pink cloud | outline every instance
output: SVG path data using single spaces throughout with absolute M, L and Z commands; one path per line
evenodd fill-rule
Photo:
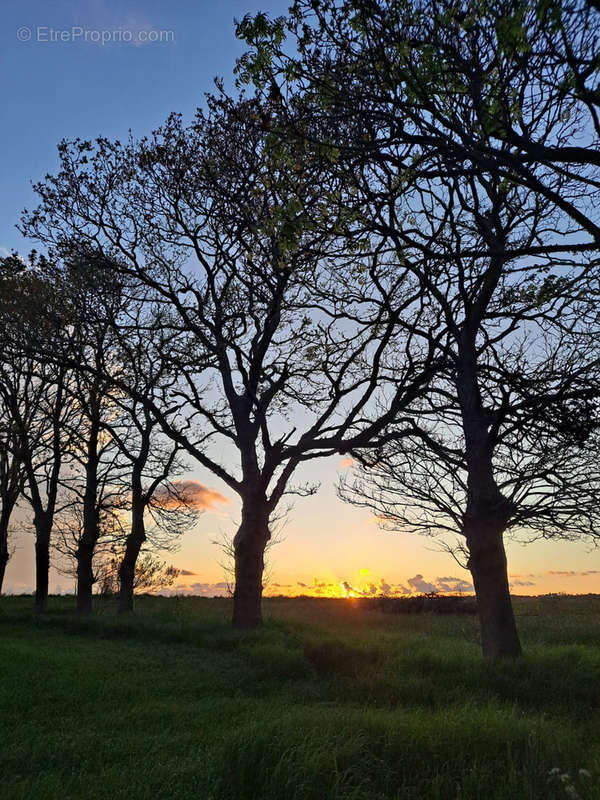
M 180 480 L 172 482 L 175 492 L 170 491 L 167 487 L 160 487 L 154 495 L 153 499 L 165 508 L 174 508 L 180 505 L 180 499 L 189 506 L 197 510 L 212 510 L 219 503 L 229 503 L 229 499 L 216 490 L 210 488 L 196 480 Z

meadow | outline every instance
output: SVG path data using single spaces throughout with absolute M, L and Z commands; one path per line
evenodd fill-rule
M 443 800 L 596 798 L 600 795 L 599 720 L 600 636 L 600 596 L 515 598 L 515 608 L 525 653 L 518 663 L 487 663 L 482 660 L 474 615 L 387 614 L 360 600 L 265 599 L 265 627 L 245 634 L 229 628 L 230 601 L 223 599 L 139 597 L 134 615 L 118 619 L 111 601 L 98 601 L 94 616 L 82 620 L 72 612 L 73 598 L 51 597 L 47 616 L 32 616 L 30 597 L 0 597 L 0 798 L 58 800 L 197 798 L 201 800 Z

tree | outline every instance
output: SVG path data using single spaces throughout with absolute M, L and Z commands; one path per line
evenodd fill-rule
M 138 307 L 132 323 L 121 330 L 119 359 L 126 372 L 131 393 L 118 395 L 116 402 L 122 412 L 110 427 L 112 436 L 129 467 L 128 475 L 130 492 L 129 511 L 131 518 L 130 529 L 125 541 L 118 572 L 120 584 L 118 609 L 120 613 L 133 610 L 134 590 L 138 558 L 149 537 L 153 550 L 173 550 L 183 533 L 193 527 L 199 515 L 192 500 L 174 479 L 185 471 L 186 464 L 180 459 L 181 446 L 169 440 L 150 410 L 150 404 L 160 404 L 161 399 L 176 382 L 172 374 L 164 370 L 164 362 L 153 363 L 147 352 L 148 342 Z M 177 408 L 170 407 L 169 425 L 174 426 Z M 152 519 L 153 526 L 149 534 L 145 517 Z
M 107 267 L 106 261 L 80 243 L 73 243 L 70 249 L 65 248 L 62 261 L 57 261 L 56 276 L 62 301 L 69 311 L 71 335 L 65 350 L 54 347 L 49 354 L 42 342 L 30 342 L 32 353 L 42 363 L 56 363 L 72 371 L 68 391 L 75 413 L 65 431 L 65 446 L 70 468 L 59 476 L 65 495 L 62 512 L 56 521 L 60 535 L 55 544 L 56 551 L 76 562 L 77 610 L 81 613 L 91 613 L 93 587 L 99 581 L 96 563 L 108 547 L 114 558 L 114 549 L 118 544 L 122 550 L 120 611 L 132 608 L 135 565 L 139 552 L 147 537 L 144 516 L 148 511 L 153 519 L 152 548 L 161 550 L 172 549 L 183 532 L 194 524 L 197 514 L 169 478 L 181 473 L 184 466 L 177 457 L 181 447 L 161 441 L 159 426 L 142 404 L 114 386 L 115 375 L 145 397 L 156 398 L 170 376 L 150 361 L 145 350 L 148 343 L 144 331 L 143 307 L 131 297 L 126 279 Z M 125 534 L 125 515 L 132 517 L 129 533 Z M 158 490 L 162 491 L 162 508 L 155 497 Z
M 456 178 L 446 182 L 447 192 L 444 199 L 439 191 L 418 224 L 430 247 L 440 254 L 440 264 L 430 259 L 428 272 L 421 274 L 429 304 L 441 306 L 450 334 L 443 347 L 448 367 L 432 379 L 427 396 L 404 413 L 412 413 L 413 436 L 390 440 L 382 449 L 354 453 L 361 468 L 341 486 L 341 495 L 352 503 L 373 508 L 387 527 L 433 534 L 458 532 L 477 594 L 484 654 L 493 657 L 518 656 L 520 647 L 511 607 L 503 536 L 512 529 L 527 537 L 599 539 L 600 529 L 596 498 L 600 477 L 597 466 L 600 382 L 596 320 L 588 292 L 595 282 L 587 261 L 550 258 L 546 267 L 517 258 L 463 257 L 447 262 L 446 254 L 482 250 L 481 238 L 496 236 L 506 251 L 535 231 L 544 219 L 545 202 L 522 191 L 520 187 L 488 197 L 486 206 Z
M 108 391 L 109 381 L 100 372 L 114 357 L 114 344 L 111 331 L 111 320 L 123 306 L 123 286 L 102 268 L 102 263 L 79 251 L 75 259 L 69 253 L 65 259 L 55 261 L 55 289 L 59 294 L 68 318 L 69 338 L 53 342 L 52 359 L 47 358 L 44 348 L 45 342 L 33 340 L 28 343 L 36 359 L 47 365 L 52 363 L 70 371 L 71 379 L 66 389 L 73 414 L 63 431 L 64 453 L 70 459 L 71 472 L 59 474 L 59 480 L 81 506 L 81 525 L 71 529 L 79 531 L 76 537 L 77 585 L 76 596 L 77 610 L 81 613 L 90 613 L 92 609 L 92 592 L 95 581 L 93 563 L 95 550 L 102 532 L 101 519 L 105 514 L 112 514 L 121 505 L 119 479 L 122 467 L 118 460 L 119 451 L 110 433 L 110 421 L 116 410 Z M 94 371 L 82 370 L 81 365 L 90 363 Z
M 132 591 L 147 593 L 157 592 L 172 586 L 180 573 L 178 569 L 161 560 L 155 555 L 151 553 L 145 553 L 136 563 Z M 100 588 L 100 595 L 109 596 L 120 593 L 122 584 L 120 573 L 123 555 L 116 551 L 113 555 L 105 560 L 101 566 L 99 578 Z
M 0 298 L 1 305 L 3 354 L 0 363 L 0 396 L 12 434 L 12 438 L 26 478 L 25 496 L 32 508 L 34 516 L 36 563 L 36 587 L 34 605 L 36 611 L 43 612 L 47 605 L 51 533 L 56 510 L 61 471 L 65 460 L 65 431 L 74 412 L 68 393 L 68 385 L 72 375 L 64 364 L 42 363 L 33 355 L 27 343 L 44 341 L 46 350 L 59 349 L 63 351 L 69 347 L 70 335 L 67 318 L 57 288 L 57 272 L 52 261 L 33 252 L 27 263 L 14 255 L 5 260 Z
M 3 586 L 6 567 L 10 557 L 9 546 L 9 530 L 11 517 L 22 491 L 25 479 L 23 464 L 19 453 L 17 437 L 8 412 L 2 405 L 2 399 L 0 395 L 0 554 L 0 594 Z M 0 260 L 0 282 L 3 300 L 7 297 L 6 291 L 10 291 L 13 280 L 23 271 L 23 265 L 18 256 L 14 255 Z
M 567 431 L 578 442 L 576 415 L 581 414 L 585 443 L 595 441 L 598 355 L 589 343 L 596 330 L 585 295 L 594 297 L 597 285 L 597 225 L 593 203 L 598 187 L 593 153 L 570 145 L 574 134 L 597 144 L 598 125 L 585 126 L 582 107 L 591 113 L 592 95 L 565 83 L 576 68 L 587 81 L 597 75 L 589 8 L 579 24 L 576 13 L 561 16 L 560 26 L 577 23 L 579 34 L 565 38 L 553 27 L 554 54 L 575 48 L 579 54 L 562 72 L 566 81 L 557 83 L 544 64 L 543 46 L 528 46 L 529 37 L 556 13 L 556 4 L 417 2 L 308 2 L 297 0 L 288 18 L 246 17 L 237 29 L 252 49 L 238 62 L 239 81 L 254 84 L 260 96 L 278 96 L 282 137 L 303 141 L 336 157 L 324 160 L 333 179 L 345 177 L 353 191 L 357 235 L 369 235 L 396 252 L 398 264 L 405 264 L 422 289 L 423 303 L 442 312 L 438 317 L 449 337 L 438 339 L 446 366 L 433 382 L 429 399 L 403 410 L 397 445 L 388 453 L 364 456 L 365 463 L 388 472 L 387 497 L 399 486 L 411 496 L 448 515 L 448 480 L 462 484 L 465 504 L 451 505 L 455 524 L 466 537 L 479 606 L 484 654 L 495 657 L 519 655 L 520 647 L 510 603 L 502 533 L 520 513 L 506 494 L 498 459 L 508 449 L 514 462 L 531 459 L 528 441 L 521 456 L 518 434 L 540 437 L 533 450 L 541 458 L 540 442 L 545 438 L 551 450 Z M 565 487 L 554 498 L 577 496 L 581 471 L 572 476 L 568 462 L 557 458 L 549 472 Z M 405 469 L 415 463 L 417 446 L 425 449 L 426 488 Z M 535 352 L 526 337 L 549 336 L 549 353 Z M 443 473 L 445 500 L 430 497 Z M 402 471 L 397 484 L 390 477 L 392 463 Z M 581 514 L 582 531 L 596 533 Z M 531 478 L 523 464 L 523 484 Z M 412 424 L 415 440 L 405 434 Z M 573 321 L 583 313 L 586 324 Z
M 3 420 L 0 424 L 0 592 L 1 594 L 7 564 L 10 558 L 9 543 L 9 534 L 11 517 L 18 500 L 22 493 L 25 477 L 23 466 L 19 453 L 17 438 L 6 414 L 1 412 Z
M 379 151 L 382 146 L 407 146 L 401 172 L 423 165 L 431 152 L 443 157 L 448 166 L 474 165 L 487 170 L 492 163 L 504 180 L 536 192 L 573 220 L 582 233 L 581 249 L 595 250 L 600 236 L 600 229 L 592 198 L 597 197 L 600 129 L 597 55 L 600 44 L 600 8 L 591 0 L 575 5 L 553 0 L 493 0 L 484 4 L 471 0 L 415 0 L 399 3 L 392 0 L 295 0 L 288 16 L 270 20 L 265 14 L 247 15 L 238 25 L 237 34 L 252 47 L 237 63 L 241 83 L 252 83 L 284 99 L 292 86 L 301 87 L 314 120 L 317 109 L 328 112 L 330 143 L 336 146 L 336 129 L 345 129 L 351 119 L 363 138 L 362 151 Z M 290 36 L 295 46 L 286 47 Z
M 23 230 L 60 251 L 74 241 L 88 243 L 131 279 L 160 310 L 163 335 L 155 337 L 148 357 L 180 377 L 160 404 L 129 385 L 126 390 L 148 409 L 170 437 L 242 498 L 241 524 L 234 538 L 235 574 L 233 622 L 238 628 L 260 625 L 264 551 L 270 537 L 269 520 L 284 495 L 311 493 L 313 487 L 290 487 L 291 478 L 302 463 L 371 441 L 425 385 L 432 369 L 430 341 L 415 328 L 409 334 L 395 324 L 407 307 L 417 322 L 423 313 L 409 286 L 375 251 L 365 260 L 356 249 L 347 250 L 342 232 L 347 222 L 342 201 L 331 207 L 321 191 L 322 175 L 308 157 L 301 163 L 264 129 L 277 115 L 277 106 L 246 101 L 236 104 L 223 97 L 209 100 L 209 110 L 186 128 L 176 115 L 148 139 L 123 145 L 109 141 L 63 143 L 60 147 L 61 171 L 37 186 L 41 207 L 24 217 Z M 184 426 L 170 422 L 168 408 L 183 399 L 189 418 Z M 389 389 L 385 413 L 378 419 L 371 417 L 376 396 Z M 393 370 L 387 358 L 389 345 L 394 344 Z M 228 464 L 218 457 L 225 450 Z

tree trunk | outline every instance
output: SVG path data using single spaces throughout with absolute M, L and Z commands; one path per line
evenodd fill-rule
M 2 542 L 0 545 L 0 594 L 2 593 L 3 583 L 5 575 L 6 568 L 9 558 L 8 546 L 6 542 Z
M 477 601 L 480 626 L 482 650 L 484 657 L 494 660 L 516 658 L 521 655 L 521 647 L 514 616 L 510 594 L 507 570 L 507 562 L 503 540 L 503 524 L 496 522 L 487 515 L 478 518 L 471 518 L 466 530 L 469 553 L 468 566 L 472 575 Z
M 10 557 L 8 547 L 8 534 L 9 520 L 4 513 L 0 517 L 0 595 L 2 590 L 6 567 Z
M 92 592 L 95 579 L 93 568 L 93 561 L 96 545 L 100 534 L 98 515 L 96 507 L 96 499 L 95 494 L 89 498 L 84 498 L 84 516 L 83 533 L 78 545 L 76 554 L 77 570 L 76 608 L 79 613 L 87 614 L 92 612 Z
M 477 599 L 483 656 L 490 659 L 515 658 L 521 654 L 521 648 L 514 617 L 509 590 L 506 556 L 502 537 L 512 514 L 511 503 L 502 494 L 495 480 L 493 457 L 496 440 L 490 432 L 490 421 L 482 401 L 478 378 L 477 354 L 474 329 L 467 329 L 461 345 L 461 358 L 458 371 L 457 390 L 461 408 L 467 467 L 467 504 L 463 531 L 469 550 L 469 568 L 472 575 Z
M 138 556 L 145 540 L 144 508 L 143 499 L 135 490 L 132 494 L 132 509 L 131 530 L 126 541 L 125 552 L 119 570 L 120 587 L 119 592 L 118 613 L 125 613 L 133 610 L 135 570 Z
M 46 612 L 47 606 L 49 579 L 51 522 L 49 522 L 48 517 L 45 513 L 42 518 L 36 516 L 34 523 L 36 531 L 35 550 L 36 572 L 36 586 L 34 604 L 34 611 L 38 613 Z
M 239 629 L 250 629 L 260 627 L 262 623 L 261 603 L 263 586 L 264 556 L 266 546 L 270 538 L 269 524 L 269 513 L 265 497 L 244 500 L 242 508 L 242 521 L 234 539 L 235 577 L 235 588 L 233 598 L 233 627 Z
M 95 580 L 93 570 L 93 561 L 95 550 L 100 534 L 100 525 L 98 504 L 98 473 L 99 457 L 98 453 L 99 421 L 99 403 L 97 391 L 94 387 L 90 394 L 90 405 L 95 411 L 90 423 L 90 427 L 87 444 L 87 459 L 85 467 L 86 480 L 83 501 L 83 532 L 76 552 L 77 566 L 77 588 L 76 607 L 78 612 L 82 614 L 92 613 L 92 591 Z
M 92 610 L 92 593 L 94 582 L 93 564 L 94 546 L 88 541 L 82 539 L 77 550 L 77 576 L 76 607 L 78 612 L 82 614 L 89 614 Z

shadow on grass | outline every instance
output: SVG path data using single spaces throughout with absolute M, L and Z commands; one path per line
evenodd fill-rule
M 313 681 L 315 691 L 323 700 L 378 708 L 415 707 L 442 708 L 468 700 L 486 703 L 516 704 L 524 709 L 562 714 L 577 712 L 588 717 L 597 706 L 600 669 L 600 649 L 586 645 L 532 643 L 518 662 L 492 663 L 483 661 L 477 644 L 462 636 L 441 636 L 416 630 L 360 630 L 360 637 L 351 626 L 337 636 L 310 624 L 311 620 L 268 620 L 260 631 L 232 631 L 228 619 L 228 600 L 187 603 L 181 598 L 143 598 L 141 613 L 118 616 L 111 601 L 100 604 L 101 613 L 81 618 L 70 609 L 71 598 L 55 598 L 49 614 L 32 615 L 26 598 L 8 598 L 0 606 L 0 625 L 26 637 L 33 630 L 94 638 L 166 644 L 185 644 L 215 653 L 236 655 L 247 674 L 247 690 L 251 693 L 279 692 L 283 684 Z M 450 632 L 456 620 L 449 619 Z

